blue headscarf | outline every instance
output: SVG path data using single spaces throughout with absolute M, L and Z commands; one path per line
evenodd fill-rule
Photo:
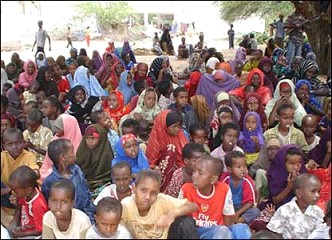
M 119 162 L 123 161 L 129 163 L 131 167 L 132 171 L 132 173 L 138 173 L 142 170 L 147 169 L 149 168 L 149 164 L 147 159 L 145 155 L 139 147 L 138 142 L 136 138 L 133 134 L 125 134 L 120 138 L 116 144 L 115 149 L 117 153 L 117 155 L 112 161 L 112 166 Z M 134 138 L 136 141 L 138 149 L 138 153 L 136 157 L 137 158 L 132 158 L 126 155 L 125 151 L 123 146 L 126 140 L 126 139 Z
M 312 88 L 310 81 L 309 81 L 305 79 L 302 79 L 298 81 L 295 86 L 295 91 L 296 91 L 304 84 L 306 84 L 308 86 L 309 92 Z M 309 94 L 309 103 L 320 110 L 322 110 L 322 107 L 320 103 L 313 95 Z M 307 106 L 304 107 L 307 113 L 309 114 L 313 113 L 311 109 Z
M 134 82 L 133 78 L 129 87 L 127 84 L 127 78 L 129 71 L 125 70 L 127 71 L 123 71 L 120 76 L 120 80 L 119 85 L 117 89 L 119 91 L 123 94 L 124 98 L 124 105 L 127 105 L 131 99 L 132 97 L 137 95 L 137 93 L 134 89 Z
M 255 153 L 256 151 L 256 146 L 255 142 L 250 138 L 253 136 L 257 136 L 260 146 L 263 147 L 265 143 L 262 126 L 261 123 L 260 115 L 256 112 L 247 112 L 244 117 L 243 120 L 243 131 L 241 131 L 238 141 L 243 141 L 243 150 L 247 153 Z M 256 127 L 256 128 L 250 131 L 245 127 L 245 123 L 248 116 L 249 116 L 252 115 L 255 117 L 257 126 Z
M 82 66 L 78 67 L 74 75 L 74 83 L 73 87 L 77 85 L 82 85 L 87 91 L 89 96 L 99 97 L 104 96 L 108 96 L 108 92 L 102 88 L 95 76 L 92 75 L 88 76 L 88 68 L 84 67 L 85 66 Z

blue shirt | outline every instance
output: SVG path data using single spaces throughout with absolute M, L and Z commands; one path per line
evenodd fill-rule
M 89 216 L 91 223 L 95 223 L 94 222 L 95 207 L 92 202 L 89 188 L 87 182 L 81 169 L 78 165 L 75 164 L 71 166 L 70 165 L 69 169 L 71 173 L 69 180 L 74 184 L 75 188 L 75 205 L 74 207 L 84 212 Z M 53 165 L 53 170 L 51 174 L 45 179 L 42 185 L 42 192 L 47 202 L 48 201 L 50 189 L 52 184 L 57 181 L 64 178 L 63 176 L 60 176 L 58 171 Z

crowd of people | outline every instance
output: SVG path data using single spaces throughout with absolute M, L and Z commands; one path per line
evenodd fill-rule
M 117 48 L 111 40 L 105 49 L 96 49 L 90 57 L 86 50 L 71 48 L 68 54 L 44 57 L 45 38 L 50 40 L 40 21 L 36 38 L 37 50 L 35 59 L 22 59 L 14 52 L 10 63 L 1 63 L 1 237 L 26 238 L 110 238 L 114 239 L 145 238 L 193 239 L 324 238 L 331 239 L 331 80 L 329 75 L 326 82 L 318 79 L 319 67 L 315 59 L 295 54 L 291 59 L 277 39 L 271 38 L 264 52 L 258 48 L 248 52 L 241 42 L 233 59 L 227 59 L 213 47 L 208 47 L 201 33 L 198 43 L 187 48 L 183 38 L 178 54 L 183 58 L 189 57 L 188 66 L 180 72 L 174 71 L 168 54 L 174 54 L 174 49 L 169 43 L 167 28 L 160 41 L 156 33 L 154 42 L 158 56 L 150 63 L 138 62 L 128 40 Z

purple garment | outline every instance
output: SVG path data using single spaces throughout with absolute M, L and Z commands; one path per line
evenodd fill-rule
M 256 151 L 256 146 L 255 142 L 250 138 L 253 136 L 257 136 L 260 146 L 263 147 L 265 143 L 262 126 L 261 125 L 261 121 L 260 116 L 258 113 L 254 112 L 247 112 L 244 117 L 243 122 L 243 131 L 241 131 L 238 141 L 243 141 L 243 145 L 242 149 L 243 149 L 245 153 L 255 153 Z M 252 115 L 256 118 L 257 128 L 250 132 L 245 128 L 245 124 L 246 118 L 251 115 Z
M 278 82 L 278 80 L 275 75 L 273 71 L 273 63 L 272 59 L 269 58 L 265 56 L 265 57 L 262 58 L 259 63 L 258 68 L 259 69 L 264 73 L 264 86 L 266 86 L 270 88 L 272 93 L 273 91 L 274 93 L 274 89 L 275 89 Z M 271 65 L 270 66 L 270 71 L 268 72 L 264 72 L 263 67 L 263 66 L 267 64 Z
M 240 87 L 240 81 L 223 70 L 218 70 L 215 72 L 220 71 L 223 77 L 223 81 L 222 83 L 216 82 L 213 74 L 210 74 L 206 73 L 202 75 L 197 88 L 196 95 L 203 95 L 206 99 L 206 100 L 208 106 L 211 110 L 215 108 L 214 98 L 216 93 L 220 91 L 223 91 L 228 92 L 237 88 Z
M 246 60 L 246 49 L 243 47 L 239 47 L 236 52 L 235 59 L 235 60 L 239 60 L 244 64 Z
M 287 185 L 287 181 L 289 174 L 287 171 L 285 164 L 286 155 L 287 151 L 291 148 L 295 148 L 300 149 L 296 144 L 290 144 L 284 146 L 280 149 L 275 157 L 272 162 L 270 168 L 267 173 L 269 196 L 268 204 L 269 203 L 273 203 L 272 198 L 276 196 L 280 193 L 285 189 Z M 285 199 L 278 204 L 276 204 L 276 209 L 280 207 L 282 205 L 288 202 L 295 196 L 293 192 L 291 192 Z M 302 160 L 302 164 L 301 168 L 299 172 L 301 173 L 305 173 L 307 172 L 303 159 Z
M 318 164 L 322 164 L 323 161 L 325 157 L 327 150 L 327 149 L 326 145 L 328 141 L 331 141 L 331 128 L 328 128 L 322 136 L 320 140 L 318 145 L 312 149 L 309 153 L 309 159 L 311 159 L 315 160 Z
M 96 55 L 92 56 L 92 59 L 94 63 L 93 68 L 94 72 L 98 72 L 103 63 L 103 61 L 98 51 L 96 50 L 94 50 L 94 51 Z

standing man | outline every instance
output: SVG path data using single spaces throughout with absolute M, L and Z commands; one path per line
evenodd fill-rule
M 35 58 L 38 52 L 42 52 L 46 55 L 44 50 L 46 39 L 47 38 L 48 38 L 49 44 L 49 51 L 51 51 L 51 41 L 49 36 L 46 31 L 42 27 L 43 23 L 40 19 L 38 22 L 39 29 L 35 36 L 35 41 L 32 48 L 32 52 L 34 51 L 34 47 L 37 43 L 37 50 L 35 56 Z
M 72 49 L 73 47 L 72 41 L 71 34 L 70 26 L 68 26 L 67 35 L 66 33 L 67 37 L 67 44 L 66 48 L 68 48 L 69 44 L 70 45 Z
M 229 47 L 229 49 L 234 49 L 234 39 L 235 31 L 233 29 L 233 24 L 230 24 L 230 29 L 228 31 Z
M 284 48 L 285 31 L 284 28 L 284 21 L 283 23 L 284 16 L 283 14 L 279 14 L 279 20 L 275 21 L 272 23 L 270 25 L 271 28 L 276 29 L 275 34 L 275 42 L 278 47 L 283 48 Z

